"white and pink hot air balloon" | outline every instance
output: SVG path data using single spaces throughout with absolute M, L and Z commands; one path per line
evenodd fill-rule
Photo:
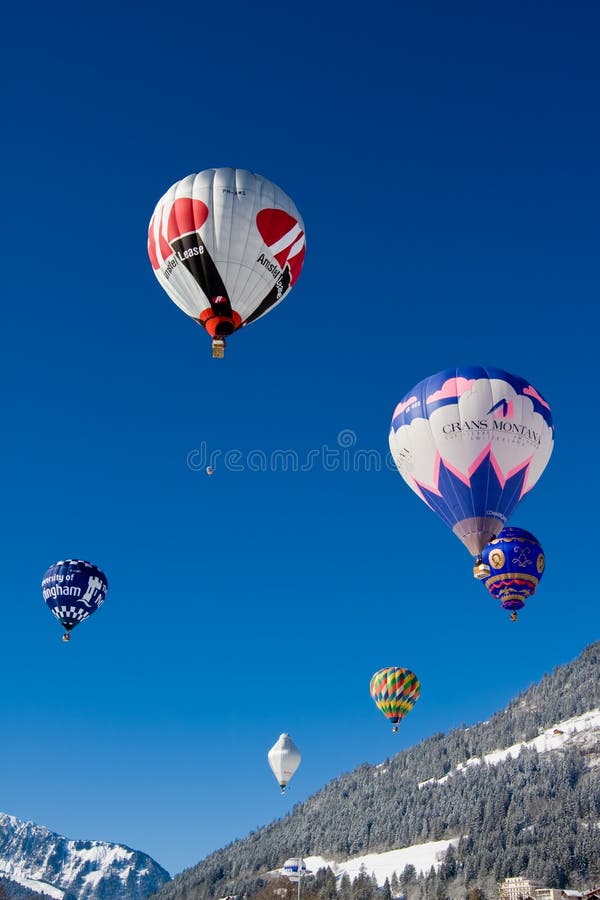
M 415 385 L 398 404 L 393 414 L 389 438 L 390 449 L 398 470 L 407 484 L 453 531 L 475 558 L 474 576 L 482 579 L 490 576 L 489 566 L 482 563 L 482 553 L 487 544 L 497 538 L 520 501 L 537 483 L 548 463 L 554 446 L 554 429 L 550 405 L 528 379 L 490 366 L 461 366 L 434 374 Z

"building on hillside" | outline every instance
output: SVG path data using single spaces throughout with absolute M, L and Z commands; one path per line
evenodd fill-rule
M 563 892 L 559 889 L 549 888 L 535 888 L 531 900 L 561 900 L 561 896 Z
M 579 891 L 543 887 L 540 883 L 520 876 L 505 878 L 499 885 L 498 900 L 600 900 L 600 888 L 587 893 Z
M 544 890 L 541 883 L 519 876 L 514 877 L 506 877 L 499 885 L 498 900 L 527 900 L 527 898 L 534 898 L 536 890 Z M 557 898 L 544 898 L 544 900 L 559 900 L 560 896 L 560 890 Z

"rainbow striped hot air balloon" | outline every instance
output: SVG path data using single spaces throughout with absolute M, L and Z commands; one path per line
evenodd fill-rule
M 396 733 L 398 729 L 398 723 L 413 707 L 420 695 L 420 683 L 416 675 L 409 669 L 392 666 L 377 671 L 371 678 L 370 687 L 371 696 L 379 709 L 383 713 L 393 726 L 392 732 Z

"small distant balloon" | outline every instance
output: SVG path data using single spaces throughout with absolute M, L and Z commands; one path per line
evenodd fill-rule
M 288 733 L 282 733 L 268 753 L 268 761 L 272 771 L 280 786 L 282 795 L 285 791 L 290 780 L 296 771 L 301 761 L 301 755 L 297 747 L 291 738 Z
M 63 641 L 70 641 L 70 630 L 94 613 L 104 602 L 108 588 L 108 582 L 103 572 L 93 564 L 82 560 L 68 559 L 57 562 L 46 571 L 42 581 L 42 594 L 47 605 L 65 630 Z
M 545 570 L 545 556 L 542 546 L 532 533 L 517 527 L 505 527 L 499 535 L 484 548 L 482 555 L 482 563 L 488 567 L 490 575 L 482 582 L 493 598 L 500 601 L 503 609 L 511 612 L 511 618 L 514 622 L 517 618 L 517 612 L 525 606 L 525 602 L 534 594 Z
M 420 682 L 416 675 L 408 669 L 400 667 L 390 666 L 377 671 L 371 678 L 370 687 L 371 696 L 378 708 L 393 726 L 393 733 L 398 732 L 398 723 L 413 707 L 420 695 Z
M 208 476 L 212 476 L 214 473 L 214 468 L 210 466 L 206 467 L 206 473 Z

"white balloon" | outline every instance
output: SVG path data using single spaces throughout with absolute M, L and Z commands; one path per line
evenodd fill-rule
M 282 733 L 268 753 L 268 762 L 281 788 L 283 794 L 288 783 L 296 771 L 301 761 L 301 755 L 296 745 L 288 734 Z

